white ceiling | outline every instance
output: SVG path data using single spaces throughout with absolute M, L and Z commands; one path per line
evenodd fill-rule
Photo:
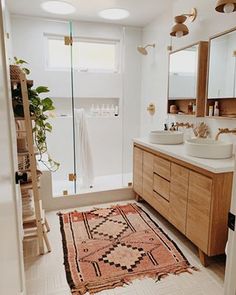
M 144 26 L 153 20 L 157 16 L 169 7 L 174 0 L 62 0 L 69 3 L 70 3 L 76 7 L 76 12 L 68 16 L 60 16 L 52 14 L 46 12 L 41 9 L 40 4 L 46 0 L 6 0 L 8 6 L 11 13 L 31 16 L 56 18 L 57 19 L 66 19 L 87 21 L 100 22 L 107 22 L 125 25 L 138 26 Z M 130 16 L 126 19 L 117 21 L 106 21 L 98 16 L 98 12 L 104 9 L 108 9 L 109 8 L 125 8 L 130 12 Z

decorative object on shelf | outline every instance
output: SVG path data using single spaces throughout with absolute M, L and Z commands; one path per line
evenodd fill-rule
M 20 78 L 20 74 L 22 70 L 26 75 L 30 74 L 30 70 L 22 65 L 28 64 L 25 60 L 21 59 L 19 59 L 16 57 L 14 57 L 13 62 L 14 63 L 10 65 L 10 76 L 11 80 L 19 80 Z
M 148 55 L 148 53 L 147 48 L 150 47 L 155 48 L 156 44 L 155 46 L 155 42 L 154 44 L 149 44 L 143 47 L 144 46 L 138 46 L 137 48 L 138 52 L 142 54 L 143 55 Z
M 170 113 L 173 114 L 178 114 L 178 107 L 175 105 L 170 105 Z
M 150 103 L 147 108 L 147 110 L 152 117 L 155 113 L 156 109 L 156 108 L 154 103 Z
M 184 24 L 188 17 L 190 21 L 190 22 L 194 22 L 197 16 L 197 12 L 196 8 L 192 8 L 191 12 L 189 14 L 185 14 L 179 15 L 175 17 L 175 23 L 176 23 L 172 28 L 170 35 L 174 37 L 180 38 L 183 36 L 187 35 L 189 32 L 189 31 L 188 27 Z
M 219 130 L 215 138 L 215 140 L 218 140 L 220 135 L 223 134 L 232 134 L 236 135 L 236 128 L 232 129 L 226 128 L 221 128 L 217 129 Z
M 60 164 L 52 159 L 48 153 L 47 142 L 46 137 L 46 133 L 52 131 L 52 127 L 48 120 L 48 112 L 55 109 L 53 102 L 50 97 L 41 98 L 40 95 L 50 92 L 46 86 L 40 86 L 35 89 L 32 89 L 32 84 L 27 84 L 28 95 L 30 111 L 30 115 L 34 118 L 35 123 L 33 129 L 34 140 L 39 154 L 39 159 L 49 170 L 54 172 L 59 169 Z M 12 87 L 12 100 L 13 108 L 15 116 L 20 117 L 24 117 L 23 98 L 22 100 L 21 86 L 18 79 L 14 79 Z M 23 71 L 26 75 L 31 72 L 26 68 L 22 69 L 17 65 L 19 71 Z M 20 59 L 14 58 L 20 64 L 28 63 L 25 61 Z M 47 154 L 47 160 L 43 159 L 43 154 Z
M 198 138 L 206 138 L 208 137 L 210 133 L 209 131 L 209 127 L 203 122 L 202 122 L 199 124 L 194 128 L 193 129 L 194 135 Z
M 218 12 L 223 13 L 231 13 L 236 11 L 236 0 L 218 0 L 216 4 L 215 10 Z
M 210 117 L 213 116 L 214 110 L 214 106 L 213 105 L 209 105 L 209 115 Z
M 215 101 L 214 108 L 214 116 L 219 116 L 220 114 L 219 105 L 218 101 Z

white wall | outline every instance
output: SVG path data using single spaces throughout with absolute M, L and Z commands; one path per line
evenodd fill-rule
M 9 40 L 6 40 L 6 33 L 10 31 L 9 21 L 7 19 L 8 13 L 3 1 L 1 0 L 0 3 L 0 106 L 1 129 L 0 136 L 0 163 L 1 167 L 0 172 L 0 186 L 1 190 L 0 207 L 0 231 L 1 235 L 0 250 L 0 294 L 7 294 L 12 295 L 21 294 L 25 294 L 24 273 L 23 256 L 22 243 L 23 235 L 21 207 L 21 198 L 19 185 L 15 186 L 15 171 L 17 171 L 16 141 L 14 129 L 14 125 L 15 123 L 13 117 L 9 89 L 9 83 L 8 79 L 9 75 L 6 52 L 9 48 Z
M 87 73 L 74 71 L 74 94 L 76 107 L 86 106 L 86 98 L 92 105 L 92 103 L 101 105 L 110 101 L 110 105 L 119 102 L 120 115 L 118 119 L 113 117 L 113 120 L 104 118 L 90 118 L 88 122 L 89 134 L 92 144 L 92 152 L 95 164 L 95 176 L 111 174 L 126 173 L 132 172 L 132 138 L 140 135 L 140 104 L 141 58 L 136 49 L 141 42 L 141 38 L 142 32 L 140 28 L 130 27 L 123 27 L 118 25 L 82 22 L 73 22 L 73 35 L 81 37 L 98 38 L 120 40 L 120 47 L 122 55 L 122 71 L 119 73 L 108 73 L 104 74 L 92 73 Z M 69 24 L 65 22 L 52 21 L 13 15 L 12 18 L 12 27 L 13 51 L 14 55 L 27 60 L 32 71 L 30 76 L 35 81 L 35 85 L 45 85 L 49 87 L 50 91 L 49 96 L 53 97 L 55 104 L 58 108 L 57 113 L 65 113 L 71 115 L 72 111 L 71 96 L 71 79 L 69 71 L 50 71 L 46 69 L 45 62 L 45 34 L 55 34 L 64 36 L 69 34 Z M 73 172 L 72 160 L 72 125 L 69 124 L 71 120 L 63 118 L 61 119 L 55 119 L 55 132 L 49 138 L 49 151 L 52 157 L 62 163 L 61 173 L 57 172 L 59 176 L 65 178 L 69 173 Z M 60 147 L 62 135 L 64 139 L 62 145 L 64 153 Z M 66 150 L 69 154 L 66 157 Z M 60 124 L 64 121 L 65 125 Z
M 156 42 L 157 46 L 154 53 L 142 58 L 142 64 L 143 68 L 142 77 L 142 96 L 141 101 L 142 105 L 141 118 L 141 127 L 142 135 L 145 136 L 149 130 L 153 129 L 162 128 L 167 116 L 167 94 L 168 72 L 168 54 L 167 47 L 171 41 L 169 33 L 173 24 L 174 16 L 179 14 L 188 13 L 192 7 L 196 7 L 198 11 L 198 16 L 195 22 L 191 24 L 187 23 L 190 31 L 189 35 L 181 38 L 173 38 L 173 50 L 186 46 L 198 41 L 208 41 L 209 37 L 229 29 L 236 26 L 236 20 L 235 13 L 229 15 L 217 13 L 215 9 L 215 0 L 179 0 L 173 2 L 172 10 L 170 9 L 160 17 L 159 17 L 143 29 L 143 43 Z M 212 135 L 216 133 L 218 127 L 235 127 L 235 120 L 226 120 L 204 119 L 210 127 Z M 151 101 L 155 102 L 157 107 L 157 113 L 152 120 L 146 111 L 147 104 Z M 190 118 L 180 119 L 172 115 L 169 121 L 190 121 Z M 227 136 L 222 136 L 222 139 L 235 140 L 235 136 L 229 135 Z M 203 119 L 195 120 L 193 121 L 202 121 Z

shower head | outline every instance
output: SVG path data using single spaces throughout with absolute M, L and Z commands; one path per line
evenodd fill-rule
M 140 46 L 137 47 L 138 52 L 142 54 L 143 55 L 148 55 L 147 47 L 148 49 L 148 47 L 152 47 L 155 48 L 155 44 L 147 44 L 149 45 L 144 46 L 146 47 Z

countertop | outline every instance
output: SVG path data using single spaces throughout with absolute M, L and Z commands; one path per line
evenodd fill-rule
M 153 150 L 159 152 L 186 162 L 196 166 L 212 172 L 215 173 L 233 172 L 234 170 L 234 165 L 235 161 L 234 157 L 233 157 L 226 159 L 208 159 L 198 158 L 186 155 L 185 150 L 185 146 L 184 144 L 174 145 L 165 145 L 153 144 L 149 143 L 148 139 L 146 138 L 134 138 L 133 142 Z

